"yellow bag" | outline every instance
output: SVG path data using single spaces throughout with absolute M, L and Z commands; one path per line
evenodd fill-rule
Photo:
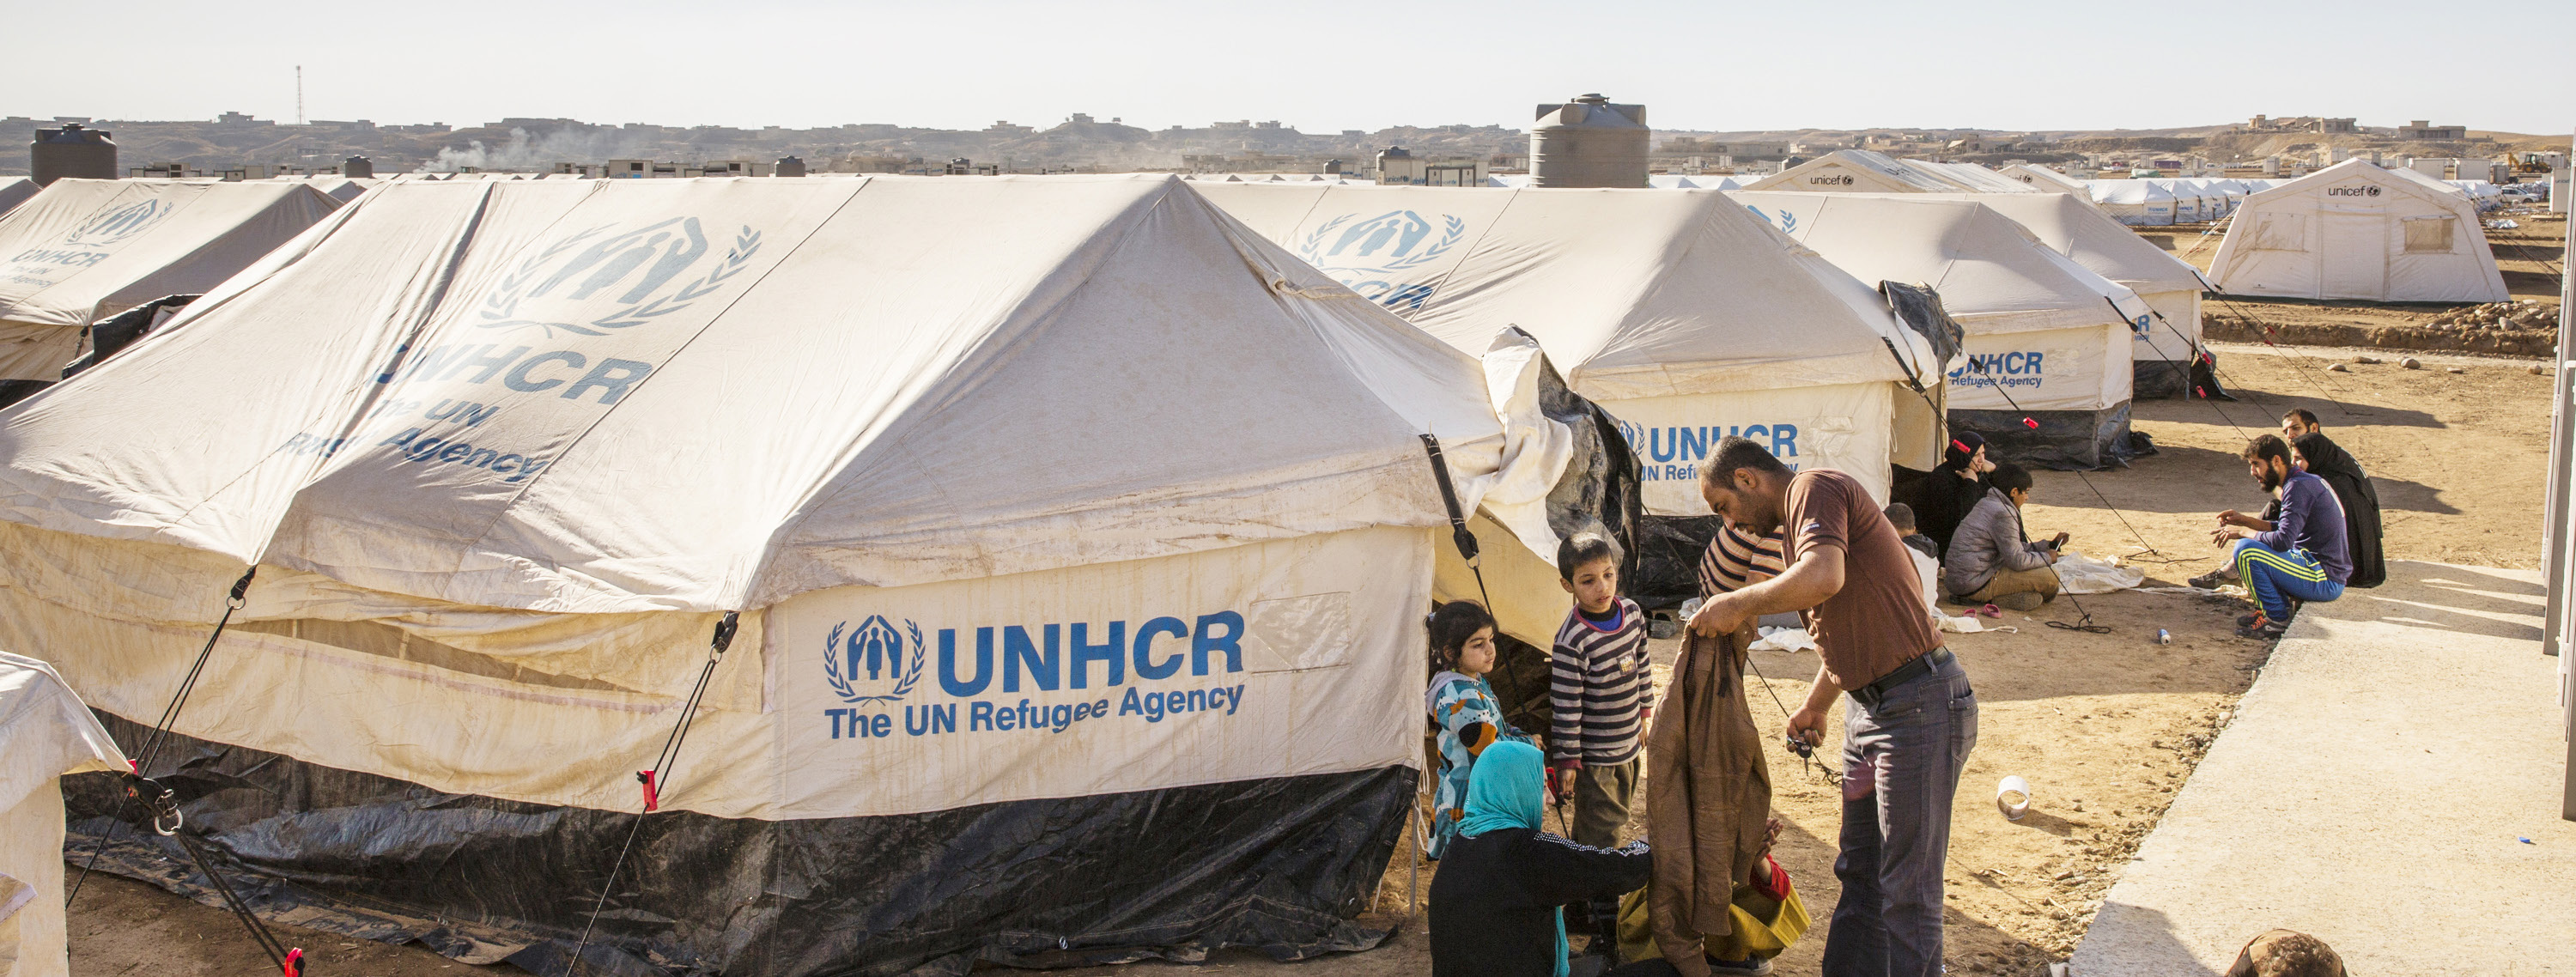
M 1784 900 L 1774 901 L 1750 885 L 1738 883 L 1732 894 L 1730 913 L 1732 934 L 1705 941 L 1703 951 L 1716 959 L 1729 961 L 1775 957 L 1797 941 L 1812 923 L 1794 884 L 1790 884 Z M 1648 917 L 1647 890 L 1642 888 L 1621 898 L 1616 923 L 1621 961 L 1659 959 L 1663 956 L 1654 942 Z

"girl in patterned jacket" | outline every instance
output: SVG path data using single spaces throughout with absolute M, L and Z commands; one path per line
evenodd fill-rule
M 1472 766 L 1477 756 L 1494 743 L 1509 740 L 1537 746 L 1539 740 L 1511 726 L 1503 717 L 1502 701 L 1483 678 L 1496 665 L 1495 620 L 1485 608 L 1471 601 L 1455 601 L 1438 608 L 1428 620 L 1432 658 L 1439 671 L 1430 681 L 1426 702 L 1437 736 L 1441 759 L 1431 835 L 1425 854 L 1437 860 L 1455 835 L 1463 817 Z

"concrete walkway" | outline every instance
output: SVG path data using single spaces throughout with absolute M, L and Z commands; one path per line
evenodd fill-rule
M 2392 562 L 2387 583 L 2302 612 L 2208 754 L 2107 898 L 2069 968 L 2076 977 L 2194 977 L 2223 974 L 2247 939 L 2275 926 L 2315 934 L 2339 951 L 2353 974 L 2576 975 L 2576 824 L 2559 818 L 2565 754 L 2556 659 L 2539 653 L 2542 590 L 2537 572 Z

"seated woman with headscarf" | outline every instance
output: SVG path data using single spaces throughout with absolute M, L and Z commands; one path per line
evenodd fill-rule
M 1430 893 L 1429 918 L 1434 977 L 1568 977 L 1569 961 L 1562 906 L 1600 897 L 1613 897 L 1644 887 L 1653 872 L 1648 846 L 1643 840 L 1610 850 L 1584 846 L 1540 830 L 1544 791 L 1544 761 L 1537 747 L 1505 740 L 1486 748 L 1472 768 L 1463 821 L 1442 859 Z

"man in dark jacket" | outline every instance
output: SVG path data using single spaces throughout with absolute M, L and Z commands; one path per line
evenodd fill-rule
M 2322 434 L 2320 421 L 2312 411 L 2294 407 L 2281 417 L 2282 439 L 2291 444 L 2297 469 L 2320 475 L 2333 490 L 2346 516 L 2346 542 L 2354 565 L 2346 588 L 2366 589 L 2381 585 L 2385 579 L 2381 513 L 2374 486 L 2366 472 L 2351 455 Z M 2232 563 L 2187 581 L 2192 586 L 2210 590 L 2224 583 L 2241 582 Z M 2280 501 L 2270 501 L 2258 521 L 2269 524 L 2280 517 Z M 2316 455 L 2310 457 L 2300 446 L 2310 438 L 2316 439 Z
M 2353 568 L 2344 585 L 2349 588 L 2374 588 L 2385 581 L 2386 571 L 2382 545 L 2382 527 L 2380 505 L 2372 482 L 2356 460 L 2322 433 L 2313 429 L 2292 439 L 2291 446 L 2302 469 L 2323 479 L 2333 490 L 2345 513 L 2347 543 Z

